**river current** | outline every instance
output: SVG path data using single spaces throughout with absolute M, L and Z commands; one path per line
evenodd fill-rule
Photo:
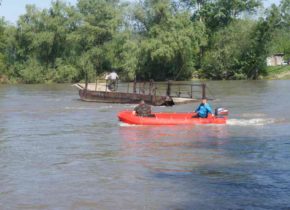
M 77 90 L 69 85 L 0 85 L 0 210 L 21 209 L 34 210 L 87 210 L 91 209 L 112 210 L 118 209 L 131 210 L 137 209 L 152 210 L 230 209 L 290 209 L 290 81 L 221 81 L 207 83 L 211 93 L 218 99 L 209 103 L 214 107 L 224 107 L 230 110 L 228 125 L 170 126 L 131 126 L 118 122 L 117 112 L 126 109 L 133 109 L 132 105 L 89 103 L 80 101 Z M 153 107 L 154 111 L 177 112 L 182 111 L 192 111 L 199 104 L 186 104 L 172 107 Z

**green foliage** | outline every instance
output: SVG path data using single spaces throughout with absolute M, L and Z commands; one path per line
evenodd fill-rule
M 106 51 L 106 54 L 113 68 L 118 70 L 121 71 L 122 77 L 123 79 L 131 81 L 135 79 L 136 75 L 136 72 L 139 67 L 139 59 L 141 56 L 140 52 L 141 54 L 140 46 L 139 48 L 140 42 L 136 39 L 135 39 L 131 36 L 130 31 L 126 30 L 125 32 L 119 33 L 115 36 L 111 42 L 107 43 L 105 47 Z
M 22 81 L 29 84 L 38 83 L 43 83 L 45 80 L 44 74 L 44 70 L 43 66 L 39 64 L 36 60 L 37 59 L 30 59 L 24 64 L 23 65 L 23 69 L 20 70 L 20 74 Z
M 274 22 L 274 30 L 272 36 L 272 38 L 270 44 L 270 52 L 271 54 L 280 53 L 284 53 L 284 59 L 286 60 L 290 60 L 290 8 L 290 0 L 282 0 L 279 6 L 280 7 L 275 7 L 274 5 L 270 11 L 268 11 L 275 21 Z
M 231 25 L 214 33 L 210 40 L 210 46 L 204 57 L 203 62 L 204 75 L 208 78 L 221 79 L 241 79 L 245 78 L 250 79 L 257 79 L 261 76 L 265 76 L 267 74 L 266 67 L 266 59 L 270 52 L 269 48 L 271 40 L 273 39 L 273 33 L 281 21 L 281 15 L 280 8 L 273 6 L 267 12 L 265 18 L 255 22 L 254 27 L 248 28 L 243 25 L 239 26 L 233 30 Z M 216 39 L 216 35 L 224 32 L 224 29 L 226 33 L 224 35 L 220 34 L 220 38 Z M 232 37 L 231 33 L 234 33 Z
M 281 0 L 279 8 L 280 8 L 281 25 L 289 30 L 290 26 L 290 0 Z
M 225 27 L 230 24 L 234 20 L 235 20 L 243 13 L 254 13 L 261 4 L 261 0 L 184 0 L 188 4 L 192 6 L 196 11 L 193 16 L 193 19 L 198 20 L 204 22 L 207 27 L 209 33 L 213 33 L 223 27 Z
M 4 19 L 2 19 L 4 18 L 0 19 L 0 76 L 3 75 L 4 75 L 6 67 L 6 57 L 5 53 L 6 43 L 4 42 L 6 42 L 5 38 L 6 40 L 5 33 L 5 29 L 6 25 Z
M 56 82 L 61 83 L 77 82 L 78 74 L 79 73 L 76 67 L 72 65 L 64 63 L 61 59 L 58 59 L 56 62 L 56 68 L 54 78 L 53 80 Z
M 152 78 L 156 80 L 173 79 L 173 80 L 190 78 L 193 72 L 196 58 L 199 51 L 199 45 L 203 42 L 205 37 L 203 24 L 190 21 L 190 14 L 186 11 L 176 11 L 173 13 L 173 8 L 169 1 L 149 1 L 144 1 L 144 3 L 147 7 L 144 11 L 140 11 L 140 6 L 138 9 L 139 21 L 139 25 L 144 24 L 144 29 L 139 33 L 146 34 L 146 38 L 141 40 L 140 45 L 141 51 L 141 55 L 139 63 L 139 67 L 137 73 L 138 77 L 142 79 L 150 79 Z M 141 19 L 139 14 L 143 14 Z
M 28 83 L 94 81 L 95 77 L 113 69 L 118 72 L 123 80 L 146 80 L 150 79 L 161 80 L 180 80 L 189 79 L 194 75 L 201 78 L 218 79 L 256 79 L 266 74 L 266 57 L 274 53 L 283 52 L 286 59 L 290 58 L 289 32 L 290 28 L 290 0 L 281 0 L 280 6 L 273 6 L 266 11 L 262 18 L 249 20 L 242 18 L 248 14 L 253 14 L 261 5 L 261 0 L 141 0 L 136 3 L 122 3 L 118 0 L 78 0 L 76 5 L 72 6 L 61 0 L 56 0 L 51 3 L 50 8 L 41 10 L 32 5 L 27 5 L 25 14 L 20 16 L 16 26 L 7 24 L 4 19 L 0 19 L 0 79 Z
M 270 43 L 273 38 L 273 33 L 278 26 L 280 21 L 281 15 L 278 8 L 274 4 L 269 10 L 267 15 L 265 19 L 260 19 L 257 23 L 255 29 L 251 35 L 250 46 L 248 50 L 244 55 L 244 60 L 245 62 L 242 68 L 245 73 L 249 79 L 257 79 L 261 76 L 267 75 L 266 65 L 266 61 L 267 57 L 270 53 Z
M 286 28 L 282 28 L 280 29 L 276 29 L 273 34 L 273 37 L 271 41 L 271 48 L 270 50 L 271 54 L 280 53 L 284 53 L 284 59 L 286 60 L 290 60 L 290 35 L 289 30 L 285 29 Z
M 250 35 L 254 29 L 255 23 L 251 21 L 238 20 L 238 21 L 233 22 L 227 27 L 214 34 L 212 38 L 212 45 L 211 49 L 206 52 L 203 60 L 202 67 L 203 71 L 201 76 L 205 78 L 218 79 L 244 79 L 247 77 L 243 73 L 242 68 L 247 61 L 243 60 L 243 54 L 249 50 L 250 44 L 249 40 L 251 39 Z
M 290 79 L 290 67 L 289 65 L 287 66 L 275 66 L 267 67 L 267 70 L 268 74 L 266 78 L 267 79 L 275 79 L 273 80 L 280 79 Z

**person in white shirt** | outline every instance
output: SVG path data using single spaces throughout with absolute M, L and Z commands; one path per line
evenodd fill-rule
M 120 78 L 119 77 L 118 74 L 114 71 L 112 72 L 108 75 L 108 78 L 112 80 L 116 80 Z
M 110 73 L 111 74 L 106 75 L 105 79 L 108 80 L 109 80 L 108 83 L 108 88 L 113 91 L 117 90 L 116 89 L 116 83 L 118 78 L 119 80 L 119 78 L 118 74 L 114 71 Z

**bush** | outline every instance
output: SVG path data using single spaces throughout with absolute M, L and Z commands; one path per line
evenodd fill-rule
M 77 76 L 78 76 L 78 72 L 76 68 L 74 66 L 70 65 L 61 65 L 56 69 L 55 82 L 62 83 L 69 82 L 67 83 L 74 82 Z
M 38 83 L 43 83 L 45 80 L 44 72 L 45 72 L 43 67 L 35 60 L 33 59 L 31 59 L 24 64 L 24 68 L 19 72 L 20 74 L 20 79 L 25 83 L 31 84 Z
M 205 78 L 216 79 L 245 79 L 247 75 L 243 71 L 243 67 L 248 61 L 247 59 L 245 62 L 243 57 L 244 53 L 248 52 L 251 43 L 250 40 L 250 35 L 254 29 L 255 23 L 251 21 L 240 20 L 231 23 L 228 27 L 221 30 L 213 34 L 211 46 L 206 52 L 202 60 L 202 69 L 201 76 Z

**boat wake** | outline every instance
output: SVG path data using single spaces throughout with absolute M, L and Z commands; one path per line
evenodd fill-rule
M 119 125 L 121 127 L 131 127 L 142 126 L 142 125 L 128 124 L 129 123 L 120 122 Z
M 279 123 L 283 121 L 277 119 L 271 118 L 255 118 L 253 119 L 228 119 L 227 121 L 227 125 L 244 126 L 263 126 L 265 125 Z

